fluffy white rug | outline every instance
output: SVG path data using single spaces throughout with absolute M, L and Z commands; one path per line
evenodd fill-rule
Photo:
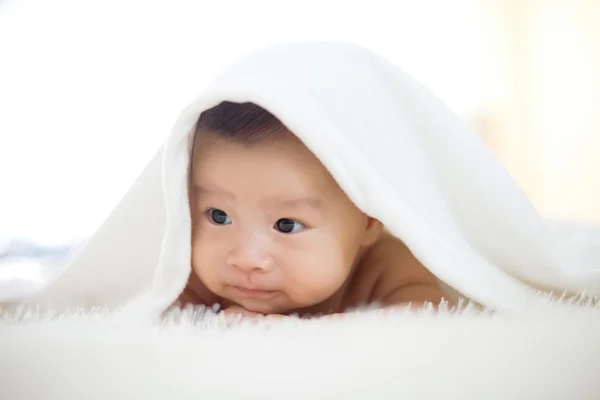
M 133 323 L 115 319 L 100 312 L 44 317 L 28 312 L 3 316 L 0 331 L 0 399 L 35 399 L 309 399 L 600 399 L 600 309 L 593 305 L 578 307 L 558 303 L 547 310 L 528 315 L 512 316 L 477 312 L 468 307 L 459 312 L 385 312 L 357 313 L 342 319 L 264 321 L 257 323 L 241 323 L 228 328 L 222 318 L 209 310 L 173 310 L 165 320 L 152 324 Z

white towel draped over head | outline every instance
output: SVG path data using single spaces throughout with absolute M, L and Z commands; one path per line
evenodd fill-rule
M 176 299 L 186 284 L 190 273 L 190 218 L 187 199 L 187 176 L 191 133 L 201 112 L 224 101 L 252 102 L 267 109 L 282 121 L 322 162 L 355 204 L 365 212 L 383 222 L 390 232 L 405 242 L 417 258 L 442 281 L 463 295 L 488 307 L 513 310 L 525 309 L 543 303 L 538 289 L 599 294 L 600 273 L 594 261 L 600 261 L 600 239 L 593 245 L 575 245 L 553 230 L 537 212 L 513 179 L 482 141 L 444 104 L 420 84 L 383 58 L 358 46 L 341 43 L 288 43 L 265 47 L 246 55 L 225 70 L 182 111 L 167 141 L 113 212 L 71 264 L 39 293 L 24 300 L 61 306 L 72 305 L 119 307 L 128 304 L 144 304 L 152 313 L 162 311 Z

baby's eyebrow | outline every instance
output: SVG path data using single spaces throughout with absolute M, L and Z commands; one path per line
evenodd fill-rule
M 272 197 L 264 200 L 264 204 L 269 207 L 283 207 L 292 208 L 307 207 L 322 211 L 325 204 L 322 198 L 317 196 L 306 196 L 292 197 L 288 196 L 282 196 Z M 225 195 L 229 197 L 235 197 L 233 194 L 219 187 L 208 187 L 194 183 L 192 189 L 196 195 L 205 195 L 211 193 L 218 193 L 221 195 Z
M 221 188 L 217 187 L 206 187 L 202 185 L 194 183 L 192 189 L 196 195 L 205 195 L 211 193 L 217 193 L 231 197 L 233 197 L 233 194 Z
M 283 206 L 292 208 L 297 207 L 309 207 L 317 210 L 321 210 L 324 208 L 324 204 L 321 198 L 315 197 L 300 197 L 296 198 L 276 199 L 273 200 Z

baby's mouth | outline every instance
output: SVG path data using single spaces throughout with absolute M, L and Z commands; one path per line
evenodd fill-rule
M 272 298 L 278 292 L 273 290 L 253 289 L 241 286 L 233 286 L 234 290 L 243 297 L 251 298 L 266 299 Z

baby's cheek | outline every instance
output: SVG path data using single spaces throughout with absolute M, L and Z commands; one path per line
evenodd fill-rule
M 292 271 L 287 271 L 291 282 L 298 293 L 307 296 L 316 298 L 320 301 L 332 295 L 341 286 L 348 276 L 349 271 L 338 257 L 327 257 L 328 254 L 321 253 L 319 258 L 319 253 L 312 253 L 313 257 L 305 257 L 302 263 L 296 264 Z
M 198 244 L 192 246 L 192 272 L 194 273 L 212 290 L 216 289 L 214 286 L 218 284 L 219 278 L 217 272 L 218 267 L 221 265 L 222 261 L 220 262 L 217 260 L 215 252 L 211 250 L 209 246 Z

